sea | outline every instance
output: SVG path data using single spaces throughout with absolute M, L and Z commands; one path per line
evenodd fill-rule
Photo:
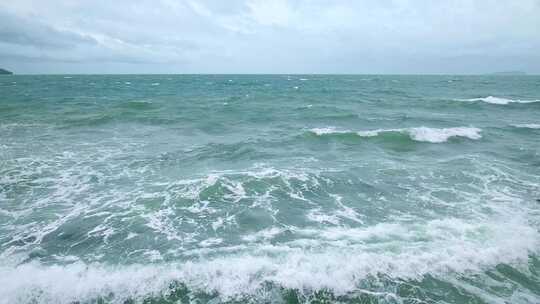
M 376 75 L 17 75 L 0 77 L 0 304 L 175 303 L 475 303 L 525 304 L 540 303 L 540 76 Z

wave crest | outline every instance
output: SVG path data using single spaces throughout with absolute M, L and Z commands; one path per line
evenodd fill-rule
M 405 130 L 414 140 L 421 141 L 436 143 L 446 142 L 449 138 L 454 137 L 464 137 L 475 140 L 481 138 L 480 133 L 482 129 L 470 127 L 462 127 L 450 128 L 436 129 L 424 127 L 419 128 L 414 128 Z
M 256 252 L 225 256 L 213 259 L 148 265 L 127 265 L 111 267 L 104 264 L 86 264 L 79 262 L 68 265 L 43 265 L 36 262 L 13 267 L 7 266 L 0 267 L 0 303 L 59 303 L 90 302 L 105 296 L 111 297 L 111 303 L 124 303 L 130 300 L 143 302 L 146 298 L 166 295 L 175 283 L 183 285 L 193 292 L 208 292 L 223 300 L 252 296 L 256 296 L 266 283 L 274 284 L 279 287 L 308 293 L 319 290 L 329 290 L 338 295 L 344 295 L 355 290 L 362 281 L 376 278 L 383 273 L 389 280 L 420 280 L 426 276 L 432 276 L 444 280 L 454 280 L 456 275 L 479 274 L 500 264 L 527 264 L 530 254 L 536 252 L 540 243 L 538 232 L 519 216 L 513 219 L 473 222 L 456 219 L 435 220 L 417 224 L 389 223 L 357 229 L 338 228 L 312 232 L 321 236 L 322 241 L 333 241 L 337 246 L 326 246 L 324 250 L 306 250 L 300 246 L 288 245 L 259 247 Z M 376 246 L 369 245 L 371 238 L 382 240 L 389 239 L 387 244 Z M 402 244 L 400 252 L 391 250 L 397 238 Z M 338 245 L 347 240 L 348 249 Z
M 492 104 L 502 105 L 506 105 L 512 103 L 531 103 L 540 102 L 540 100 L 527 100 L 513 99 L 498 97 L 492 96 L 488 96 L 486 97 L 475 98 L 467 99 L 459 99 L 459 101 L 479 102 L 477 101 L 479 101 Z
M 421 126 L 423 127 L 387 129 L 381 129 L 361 131 L 339 130 L 334 127 L 318 128 L 311 129 L 310 131 L 318 136 L 321 136 L 335 134 L 355 134 L 361 137 L 375 137 L 387 133 L 394 133 L 407 134 L 413 141 L 436 143 L 442 143 L 453 137 L 463 137 L 476 140 L 481 138 L 481 129 L 473 127 L 434 128 L 432 128 Z
M 540 124 L 528 123 L 530 124 L 514 124 L 511 126 L 518 128 L 536 129 L 540 129 Z

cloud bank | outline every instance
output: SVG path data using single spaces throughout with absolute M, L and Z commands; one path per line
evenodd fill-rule
M 356 0 L 231 0 L 227 1 L 213 0 L 103 1 L 17 0 L 0 3 L 0 66 L 22 73 L 484 73 L 519 69 L 531 73 L 540 73 L 540 0 L 501 1 L 491 0 L 449 0 L 445 1 L 411 0 L 384 0 L 378 1 Z

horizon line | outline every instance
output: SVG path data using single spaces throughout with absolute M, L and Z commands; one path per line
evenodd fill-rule
M 56 76 L 69 75 L 78 76 L 119 75 L 142 75 L 140 76 L 149 75 L 183 75 L 187 76 L 192 75 L 233 75 L 258 76 L 273 75 L 277 76 L 296 75 L 311 75 L 315 76 L 319 75 L 338 76 L 358 76 L 367 75 L 390 76 L 540 76 L 540 73 L 512 72 L 498 72 L 476 73 L 16 73 L 11 70 L 12 74 L 2 75 L 3 76 Z

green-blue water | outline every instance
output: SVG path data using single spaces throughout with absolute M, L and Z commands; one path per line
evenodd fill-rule
M 217 75 L 105 76 L 0 76 L 0 303 L 496 303 L 540 303 L 540 77 L 442 76 Z

